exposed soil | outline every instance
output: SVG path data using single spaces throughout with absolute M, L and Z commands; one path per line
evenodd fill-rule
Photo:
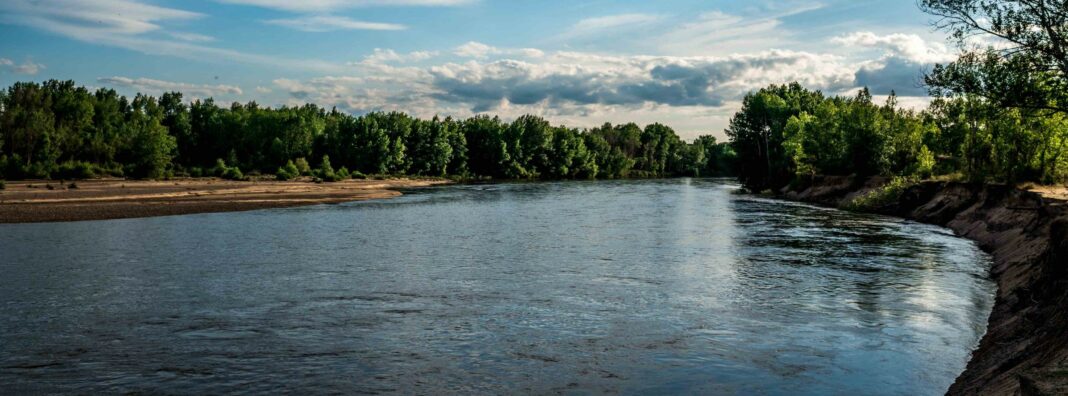
M 999 288 L 987 332 L 967 367 L 947 394 L 954 395 L 1068 395 L 1068 207 L 1063 199 L 1064 188 L 1049 188 L 1034 192 L 1003 186 L 940 182 L 925 182 L 907 189 L 896 202 L 873 211 L 947 227 L 974 241 L 994 256 L 995 262 L 991 273 Z M 856 179 L 849 177 L 825 177 L 814 179 L 810 185 L 784 189 L 782 195 L 789 199 L 840 207 L 884 183 L 885 179 Z
M 239 211 L 323 204 L 330 204 L 361 200 L 389 198 L 401 195 L 396 189 L 414 188 L 449 183 L 440 179 L 353 180 L 333 183 L 259 181 L 245 182 L 210 179 L 188 179 L 172 181 L 91 180 L 76 182 L 75 186 L 55 181 L 37 181 L 7 182 L 6 189 L 0 191 L 0 223 L 22 223 L 96 220 Z

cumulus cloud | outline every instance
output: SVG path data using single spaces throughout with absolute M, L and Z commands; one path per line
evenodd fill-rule
M 384 6 L 457 6 L 475 3 L 478 0 L 295 0 L 216 0 L 223 3 L 247 5 L 293 12 L 314 12 L 318 13 L 329 12 L 361 7 Z
M 45 68 L 45 65 L 36 63 L 30 61 L 26 61 L 20 64 L 12 60 L 5 58 L 0 58 L 0 70 L 16 74 L 36 75 L 41 70 Z
M 838 57 L 791 51 L 770 51 L 759 54 L 724 57 L 624 57 L 597 56 L 577 53 L 558 53 L 538 63 L 505 59 L 486 63 L 470 62 L 461 64 L 451 63 L 431 68 L 432 84 L 441 100 L 472 104 L 474 111 L 489 111 L 503 102 L 524 105 L 545 102 L 552 104 L 559 103 L 617 105 L 640 105 L 649 103 L 672 106 L 722 106 L 726 101 L 739 98 L 747 92 L 774 83 L 799 81 L 813 88 L 840 89 L 853 85 L 853 69 L 842 66 Z
M 404 30 L 408 27 L 399 24 L 383 23 L 360 21 L 345 17 L 325 15 L 316 15 L 293 18 L 275 19 L 263 21 L 266 23 L 291 28 L 297 30 L 308 32 L 324 32 L 342 30 Z
M 831 42 L 849 46 L 882 49 L 886 51 L 886 55 L 903 58 L 914 63 L 926 64 L 952 61 L 956 56 L 944 44 L 929 42 L 914 34 L 903 34 L 899 33 L 886 35 L 880 35 L 870 32 L 857 32 L 834 38 Z
M 873 94 L 884 95 L 894 92 L 904 96 L 927 96 L 927 89 L 923 80 L 924 74 L 931 69 L 929 64 L 916 63 L 907 59 L 898 57 L 889 57 L 884 60 L 866 63 L 860 67 L 855 76 L 857 85 L 868 87 Z
M 879 35 L 869 32 L 856 32 L 850 34 L 833 38 L 832 42 L 842 45 L 883 50 L 881 58 L 863 63 L 856 73 L 855 77 L 858 85 L 870 87 L 872 93 L 883 95 L 895 92 L 900 95 L 913 96 L 926 96 L 927 90 L 923 83 L 923 75 L 937 63 L 949 62 L 956 59 L 956 55 L 942 43 L 929 42 L 917 35 L 900 33 L 884 35 Z
M 141 93 L 157 95 L 167 92 L 181 92 L 192 97 L 209 97 L 231 95 L 240 95 L 244 92 L 239 87 L 230 85 L 206 85 L 167 81 L 144 78 L 132 78 L 116 76 L 98 78 L 98 83 L 116 87 L 131 88 Z
M 301 80 L 279 79 L 274 81 L 276 87 L 287 94 L 291 104 L 313 102 L 355 113 L 398 110 L 423 116 L 448 115 L 463 117 L 485 112 L 507 116 L 533 113 L 580 125 L 621 120 L 670 120 L 686 132 L 707 132 L 725 124 L 741 97 L 751 91 L 768 85 L 798 81 L 810 87 L 832 91 L 841 91 L 855 86 L 856 67 L 833 55 L 788 51 L 767 51 L 755 54 L 720 57 L 682 57 L 610 56 L 576 52 L 558 52 L 521 60 L 502 55 L 495 59 L 473 59 L 422 67 L 363 62 L 355 65 L 358 77 L 332 76 Z M 394 58 L 383 49 L 378 53 L 381 58 Z M 510 49 L 496 49 L 497 53 L 517 53 Z

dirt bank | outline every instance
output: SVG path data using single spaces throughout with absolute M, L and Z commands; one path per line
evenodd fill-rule
M 987 332 L 966 369 L 949 391 L 951 395 L 978 394 L 989 395 L 1068 395 L 1068 207 L 1052 193 L 1022 191 L 1011 187 L 941 182 L 925 182 L 907 189 L 897 201 L 873 211 L 948 227 L 964 237 L 974 240 L 995 259 L 992 275 L 999 287 Z M 826 177 L 814 180 L 810 185 L 783 189 L 784 198 L 840 207 L 882 184 L 882 179 L 857 180 L 847 177 Z
M 268 181 L 242 182 L 211 179 L 191 179 L 172 181 L 146 181 L 98 180 L 78 181 L 75 186 L 54 181 L 7 182 L 6 189 L 0 191 L 0 223 L 20 223 L 95 220 L 238 211 L 334 203 L 394 197 L 401 194 L 395 190 L 443 184 L 448 181 L 436 179 L 353 180 L 336 183 L 286 182 Z

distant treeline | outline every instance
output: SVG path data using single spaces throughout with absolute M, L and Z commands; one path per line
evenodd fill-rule
M 730 175 L 735 156 L 729 145 L 707 135 L 691 143 L 682 141 L 672 129 L 658 123 L 641 128 L 634 123 L 583 130 L 554 125 L 537 116 L 524 116 L 510 122 L 484 116 L 461 120 L 449 118 L 417 119 L 401 113 L 377 113 L 355 116 L 309 104 L 301 107 L 266 108 L 253 102 L 222 107 L 210 99 L 187 104 L 180 93 L 166 93 L 158 98 L 139 94 L 131 100 L 107 88 L 92 92 L 69 81 L 48 81 L 42 83 L 20 82 L 0 92 L 0 178 L 83 178 L 105 176 L 160 178 L 179 176 L 218 176 L 240 179 L 247 174 L 275 174 L 284 179 L 309 174 L 333 180 L 359 174 L 479 177 L 510 179 L 575 179 Z

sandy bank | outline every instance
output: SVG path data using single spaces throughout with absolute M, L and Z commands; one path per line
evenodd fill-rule
M 873 211 L 947 227 L 964 237 L 974 240 L 996 260 L 991 273 L 999 288 L 987 332 L 964 372 L 948 392 L 952 395 L 1068 395 L 1068 206 L 1059 198 L 1059 190 L 1029 192 L 1010 187 L 943 182 L 925 182 L 907 189 L 897 201 Z M 855 180 L 848 177 L 826 177 L 814 180 L 810 185 L 782 191 L 784 198 L 840 207 L 879 186 L 882 179 Z
M 400 195 L 397 189 L 413 188 L 444 184 L 449 182 L 439 179 L 352 180 L 335 183 L 286 182 L 268 181 L 241 182 L 212 179 L 191 179 L 187 180 L 163 181 L 91 180 L 76 182 L 77 189 L 55 181 L 7 182 L 6 189 L 0 191 L 0 223 L 20 223 L 94 220 L 253 210 L 388 198 Z

